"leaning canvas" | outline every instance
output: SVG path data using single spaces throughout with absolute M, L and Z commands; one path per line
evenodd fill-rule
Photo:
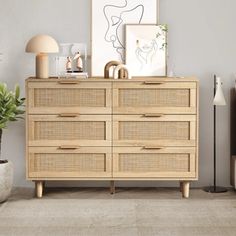
M 126 63 L 133 77 L 134 76 L 166 76 L 167 70 L 166 60 L 167 54 L 167 25 L 126 25 Z
M 108 61 L 114 60 L 118 61 L 125 62 L 125 24 L 157 24 L 157 0 L 92 0 L 92 33 L 91 52 L 92 56 L 91 61 L 91 72 L 92 76 L 103 76 L 103 69 L 105 65 Z

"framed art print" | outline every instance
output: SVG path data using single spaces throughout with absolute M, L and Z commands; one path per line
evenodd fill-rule
M 126 63 L 133 77 L 134 76 L 166 76 L 167 72 L 167 29 L 167 25 L 126 25 Z
M 125 62 L 125 24 L 156 24 L 158 18 L 157 14 L 158 0 L 92 0 L 92 27 L 91 32 L 92 36 L 91 49 L 91 72 L 92 76 L 103 76 L 104 71 L 104 67 L 107 62 L 113 60 L 118 61 Z

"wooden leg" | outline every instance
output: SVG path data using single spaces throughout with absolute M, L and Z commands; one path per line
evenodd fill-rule
M 180 192 L 183 192 L 183 183 L 184 182 L 180 181 Z
M 35 184 L 36 197 L 38 198 L 42 198 L 43 192 L 43 181 L 36 181 Z
M 189 198 L 189 192 L 190 182 L 186 181 L 183 182 L 183 187 L 182 196 L 185 198 Z
M 115 181 L 110 181 L 110 192 L 111 194 L 115 194 Z

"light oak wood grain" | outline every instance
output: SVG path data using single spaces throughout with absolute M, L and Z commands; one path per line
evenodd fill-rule
M 199 113 L 199 86 L 197 78 L 136 77 L 131 80 L 116 80 L 100 78 L 78 79 L 74 80 L 51 78 L 38 80 L 32 77 L 26 80 L 26 167 L 27 179 L 35 181 L 36 195 L 42 198 L 43 190 L 43 181 L 50 180 L 109 180 L 111 184 L 110 191 L 115 192 L 115 181 L 142 180 L 148 181 L 163 180 L 171 180 L 180 181 L 183 197 L 188 198 L 190 182 L 198 179 Z M 70 127 L 83 128 L 87 126 L 86 131 L 77 132 Z M 80 122 L 84 122 L 82 126 L 75 126 Z M 179 128 L 183 123 L 185 131 Z M 75 135 L 69 132 L 70 128 Z M 171 129 L 167 124 L 171 124 Z M 158 126 L 159 122 L 162 126 Z

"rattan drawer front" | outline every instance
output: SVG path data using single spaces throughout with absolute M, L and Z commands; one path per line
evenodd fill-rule
M 148 83 L 143 82 L 117 83 L 113 83 L 113 112 L 116 114 L 136 114 L 154 112 L 159 112 L 167 114 L 196 114 L 196 108 L 197 104 L 196 97 L 196 92 L 197 84 L 194 82 L 179 83 L 177 82 L 166 82 L 162 84 Z
M 61 149 L 58 147 L 50 147 L 44 148 L 40 147 L 34 148 L 29 148 L 28 171 L 28 178 L 56 178 L 60 179 L 63 178 L 96 177 L 111 177 L 111 148 L 93 147 L 81 147 L 77 149 Z
M 41 83 L 43 82 L 29 82 L 28 87 L 28 98 L 29 114 L 56 114 L 66 112 L 75 112 L 83 114 L 109 114 L 111 111 L 111 83 L 100 83 L 81 82 L 77 84 L 61 84 L 57 82 Z
M 162 115 L 159 117 L 152 116 L 150 113 L 147 117 L 143 115 L 131 115 L 127 116 L 121 115 L 113 115 L 113 144 L 116 146 L 129 146 L 150 145 L 173 146 L 195 146 L 196 136 L 196 115 Z
M 80 115 L 77 117 L 62 117 L 55 115 L 30 115 L 29 118 L 29 146 L 48 146 L 69 145 L 92 146 L 111 146 L 111 116 L 107 115 Z
M 184 178 L 189 177 L 196 178 L 196 159 L 195 148 L 175 148 L 141 147 L 115 147 L 113 150 L 113 177 L 136 178 L 140 178 L 144 177 L 149 178 Z

